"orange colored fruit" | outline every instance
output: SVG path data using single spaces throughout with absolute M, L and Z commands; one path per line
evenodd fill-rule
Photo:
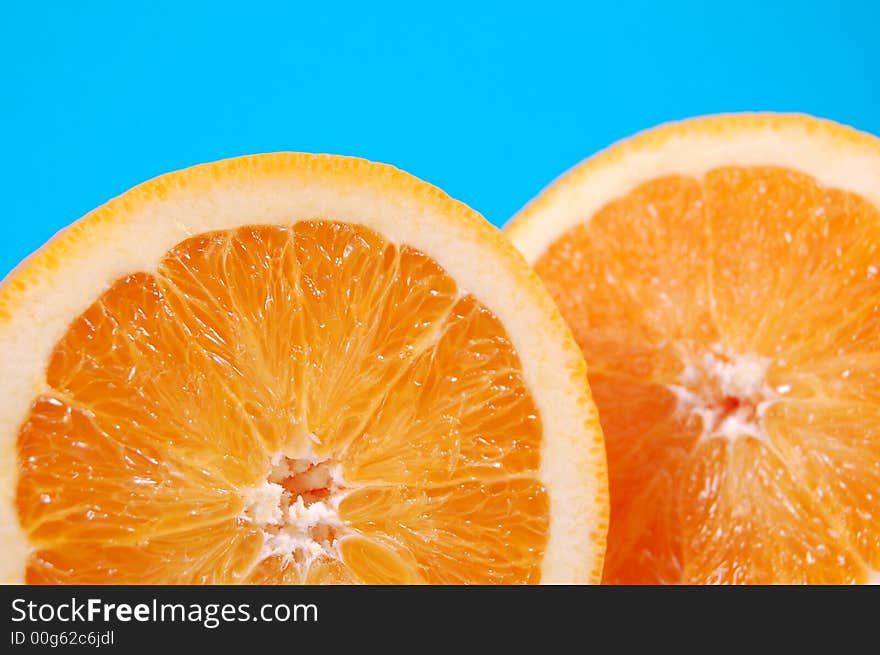
M 47 583 L 497 583 L 597 581 L 601 572 L 607 514 L 603 444 L 581 354 L 551 299 L 519 254 L 481 217 L 435 188 L 391 167 L 347 158 L 282 153 L 229 160 L 173 173 L 139 186 L 86 216 L 11 274 L 0 291 L 0 539 L 3 545 L 0 580 Z
M 559 305 L 588 361 L 590 381 L 606 436 L 612 511 L 604 579 L 607 583 L 832 583 L 880 581 L 880 190 L 880 140 L 806 115 L 728 115 L 692 120 L 660 127 L 611 147 L 560 178 L 517 216 L 506 232 L 535 267 Z

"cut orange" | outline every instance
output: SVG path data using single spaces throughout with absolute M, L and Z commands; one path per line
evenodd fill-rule
M 608 516 L 603 443 L 581 353 L 548 294 L 519 254 L 481 217 L 435 188 L 388 166 L 347 158 L 284 153 L 229 160 L 177 172 L 146 183 L 92 212 L 15 271 L 0 290 L 0 540 L 0 580 L 42 583 L 501 583 L 599 581 Z
M 880 140 L 852 129 L 801 115 L 731 115 L 692 120 L 660 127 L 610 148 L 560 178 L 517 216 L 506 232 L 546 282 L 585 354 L 607 444 L 612 514 L 604 579 L 607 583 L 832 583 L 880 581 Z

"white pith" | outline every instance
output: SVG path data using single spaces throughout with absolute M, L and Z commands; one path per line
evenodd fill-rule
M 677 410 L 680 414 L 698 416 L 702 427 L 700 442 L 713 438 L 721 438 L 731 441 L 746 437 L 754 438 L 773 448 L 763 425 L 763 417 L 767 407 L 777 398 L 784 395 L 785 389 L 777 390 L 770 388 L 766 381 L 766 375 L 771 363 L 771 359 L 750 354 L 725 353 L 719 345 L 706 352 L 698 363 L 686 361 L 679 383 L 667 386 L 677 397 Z M 736 408 L 726 412 L 724 407 L 725 400 L 737 403 Z
M 268 558 L 277 556 L 298 568 L 300 578 L 305 579 L 313 562 L 322 558 L 341 559 L 337 547 L 344 526 L 339 514 L 339 504 L 346 493 L 341 464 L 333 463 L 318 479 L 306 481 L 311 488 L 328 488 L 328 497 L 308 503 L 302 494 L 293 493 L 282 485 L 286 478 L 294 476 L 309 476 L 310 467 L 326 465 L 327 461 L 308 452 L 295 459 L 278 452 L 272 459 L 265 481 L 239 491 L 246 504 L 239 518 L 260 528 L 264 539 L 263 546 L 254 566 Z
M 15 505 L 17 432 L 34 398 L 48 389 L 44 373 L 52 350 L 71 322 L 120 277 L 138 271 L 155 272 L 163 254 L 192 235 L 250 224 L 287 225 L 303 220 L 321 219 L 362 225 L 377 232 L 392 243 L 410 245 L 436 260 L 455 280 L 499 318 L 520 358 L 523 376 L 540 413 L 544 431 L 538 475 L 550 498 L 550 529 L 541 574 L 541 583 L 577 583 L 591 579 L 600 568 L 603 551 L 595 542 L 604 533 L 607 513 L 604 453 L 593 428 L 598 419 L 587 389 L 582 360 L 572 345 L 569 331 L 553 309 L 552 301 L 492 227 L 462 208 L 439 210 L 436 190 L 411 178 L 400 185 L 403 174 L 387 166 L 386 174 L 367 169 L 364 162 L 345 164 L 338 180 L 326 163 L 316 166 L 295 161 L 289 168 L 282 163 L 267 171 L 257 163 L 244 165 L 233 174 L 207 166 L 196 169 L 185 185 L 170 185 L 155 191 L 135 190 L 117 201 L 112 220 L 94 221 L 72 241 L 63 234 L 56 238 L 66 247 L 57 264 L 30 271 L 27 286 L 16 291 L 16 308 L 0 326 L 0 423 L 0 542 L 5 550 L 0 562 L 0 582 L 22 582 L 25 562 L 31 547 L 19 526 Z
M 505 227 L 505 234 L 533 265 L 561 235 L 577 225 L 588 224 L 592 216 L 613 200 L 627 195 L 647 180 L 670 175 L 688 176 L 699 179 L 715 168 L 731 166 L 776 166 L 794 169 L 812 176 L 820 185 L 852 192 L 880 208 L 880 154 L 876 140 L 834 123 L 797 115 L 747 114 L 696 119 L 676 130 L 676 123 L 661 127 L 620 142 L 573 167 L 550 184 Z M 791 391 L 785 384 L 773 389 L 759 372 L 773 363 L 746 353 L 731 353 L 718 349 L 724 355 L 720 363 L 712 352 L 690 361 L 683 357 L 686 366 L 678 383 L 668 386 L 678 400 L 678 412 L 698 417 L 703 427 L 700 440 L 756 438 L 773 450 L 774 444 L 762 427 L 762 418 L 771 405 Z M 735 412 L 722 417 L 711 395 L 694 389 L 694 378 L 702 376 L 721 386 L 725 380 L 737 380 L 728 389 L 748 392 L 741 396 L 753 404 L 755 412 L 746 419 Z M 880 571 L 866 566 L 866 584 L 880 584 Z M 869 280 L 877 275 L 880 264 L 870 264 L 864 273 Z M 840 375 L 845 379 L 851 374 L 848 369 Z

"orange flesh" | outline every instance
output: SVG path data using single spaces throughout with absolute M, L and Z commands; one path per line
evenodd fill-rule
M 606 437 L 611 493 L 611 522 L 604 578 L 606 583 L 836 583 L 865 581 L 880 562 L 880 211 L 857 195 L 823 187 L 807 175 L 775 167 L 727 167 L 710 171 L 701 179 L 673 176 L 651 180 L 611 203 L 553 243 L 535 266 L 573 329 L 589 363 L 591 386 Z
M 34 548 L 26 570 L 29 583 L 170 583 L 525 582 L 537 580 L 548 531 L 549 498 L 537 478 L 541 436 L 540 417 L 522 378 L 520 363 L 502 325 L 482 304 L 463 292 L 433 259 L 407 246 L 395 246 L 364 227 L 309 220 L 289 227 L 261 226 L 200 235 L 184 241 L 167 254 L 155 273 L 136 273 L 119 280 L 78 319 L 58 343 L 47 370 L 47 390 L 36 399 L 19 434 L 17 505 L 20 522 Z M 272 477 L 292 506 L 297 498 L 306 509 L 337 502 L 339 523 L 300 526 L 323 548 L 316 553 L 295 544 L 283 552 L 265 550 L 271 534 L 282 533 L 295 519 L 262 522 L 249 507 L 247 493 Z M 334 465 L 341 466 L 341 481 L 331 476 Z

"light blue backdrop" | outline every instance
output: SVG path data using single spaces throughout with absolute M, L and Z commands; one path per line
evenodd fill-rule
M 826 2 L 737 0 L 729 2 L 454 2 L 272 2 L 89 2 L 63 2 L 5 2 L 0 12 L 3 238 L 0 242 L 0 276 L 70 221 L 142 180 L 191 164 L 242 154 L 283 149 L 343 153 L 392 163 L 440 186 L 499 225 L 555 176 L 585 156 L 618 139 L 663 121 L 712 112 L 742 110 L 800 110 L 828 117 L 880 134 L 880 1 L 864 0 Z

